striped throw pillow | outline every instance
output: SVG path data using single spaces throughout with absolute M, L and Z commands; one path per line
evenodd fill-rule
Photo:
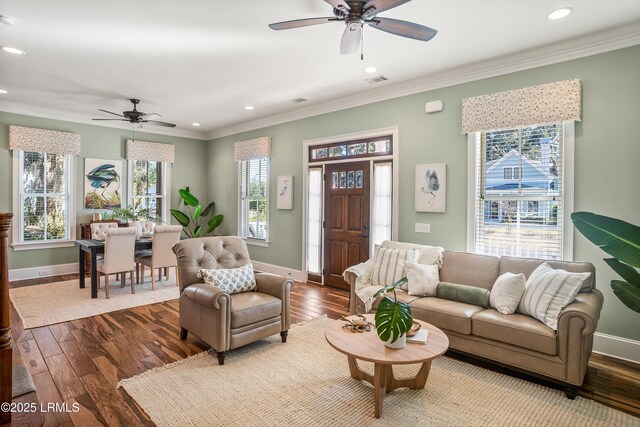
M 559 269 L 553 269 L 546 261 L 534 271 L 526 282 L 526 288 L 518 308 L 519 312 L 533 317 L 541 321 L 553 330 L 557 330 L 557 323 L 560 312 L 575 299 L 585 280 L 589 278 L 591 273 L 574 273 Z
M 374 257 L 375 263 L 371 280 L 371 284 L 376 286 L 392 284 L 405 277 L 405 261 L 416 262 L 420 255 L 420 249 L 400 249 L 382 248 L 376 244 Z

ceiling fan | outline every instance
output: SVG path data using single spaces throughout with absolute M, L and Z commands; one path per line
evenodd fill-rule
M 323 0 L 333 7 L 334 17 L 322 17 L 292 20 L 270 24 L 269 27 L 275 30 L 282 30 L 322 24 L 330 22 L 345 22 L 346 28 L 343 34 L 341 44 L 341 54 L 355 53 L 360 46 L 364 24 L 367 24 L 373 28 L 393 34 L 422 41 L 429 41 L 437 34 L 437 30 L 411 22 L 395 19 L 378 17 L 377 14 L 396 7 L 408 2 L 408 0 Z
M 125 111 L 121 114 L 101 109 L 97 109 L 100 111 L 120 117 L 119 119 L 95 118 L 91 120 L 102 121 L 113 121 L 117 120 L 122 121 L 127 121 L 135 125 L 140 125 L 136 127 L 142 127 L 142 123 L 148 123 L 154 125 L 169 127 L 175 127 L 176 124 L 150 119 L 161 118 L 163 117 L 156 113 L 145 114 L 144 112 L 138 111 L 136 107 L 141 101 L 137 99 L 130 99 L 130 101 L 133 105 L 133 109 L 130 111 Z

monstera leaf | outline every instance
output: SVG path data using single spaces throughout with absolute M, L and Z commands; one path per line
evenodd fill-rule
M 374 294 L 373 298 L 385 293 L 393 292 L 394 298 L 392 299 L 387 295 L 380 301 L 376 310 L 375 319 L 376 330 L 381 340 L 386 341 L 394 342 L 411 328 L 413 319 L 410 307 L 405 303 L 397 300 L 396 289 L 405 285 L 408 281 L 406 277 L 396 282 L 391 285 L 387 285 Z

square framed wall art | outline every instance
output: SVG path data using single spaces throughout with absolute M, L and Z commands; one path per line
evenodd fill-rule
M 84 191 L 84 208 L 101 210 L 106 209 L 120 208 L 122 205 L 121 183 L 122 175 L 122 160 L 112 160 L 85 158 Z

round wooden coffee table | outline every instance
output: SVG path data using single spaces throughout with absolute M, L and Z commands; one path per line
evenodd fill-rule
M 438 328 L 425 322 L 419 321 L 423 327 L 428 330 L 427 344 L 408 343 L 404 349 L 391 349 L 385 346 L 384 342 L 379 338 L 375 330 L 369 332 L 357 333 L 352 332 L 342 327 L 346 322 L 336 321 L 325 330 L 325 338 L 334 349 L 348 356 L 348 363 L 351 376 L 357 380 L 364 380 L 372 384 L 374 388 L 375 406 L 375 417 L 379 419 L 382 414 L 382 406 L 386 393 L 402 387 L 407 387 L 411 389 L 424 389 L 430 370 L 432 360 L 444 354 L 448 348 L 449 341 L 446 335 Z M 416 376 L 412 378 L 394 378 L 392 365 L 397 364 L 417 364 L 423 363 Z M 362 371 L 358 366 L 358 359 L 374 363 L 374 376 Z M 374 318 L 373 314 L 368 314 L 366 319 L 374 324 Z

